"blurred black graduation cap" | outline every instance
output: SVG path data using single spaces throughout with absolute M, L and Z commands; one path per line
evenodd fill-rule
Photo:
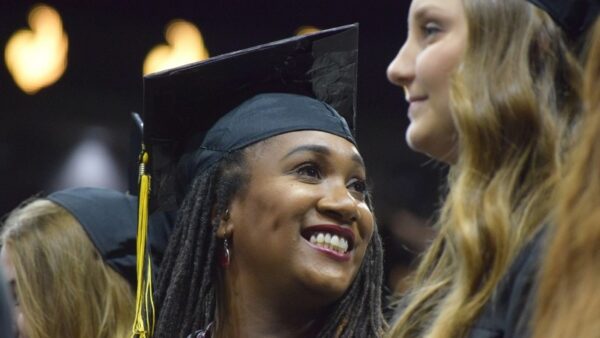
M 215 57 L 204 61 L 149 75 L 144 78 L 144 142 L 150 157 L 150 171 L 152 178 L 152 209 L 175 210 L 183 196 L 186 188 L 199 166 L 198 158 L 194 151 L 204 142 L 222 135 L 219 131 L 214 131 L 205 139 L 206 133 L 218 120 L 249 99 L 263 93 L 280 93 L 297 94 L 327 103 L 314 111 L 306 108 L 304 121 L 313 121 L 321 116 L 316 110 L 333 107 L 335 118 L 342 121 L 337 112 L 346 119 L 338 134 L 351 135 L 354 128 L 358 47 L 358 25 L 354 24 L 322 31 L 313 34 L 291 38 Z M 236 122 L 235 118 L 228 120 L 229 138 L 264 139 L 264 133 L 257 137 L 256 130 L 270 128 L 283 118 L 277 115 L 252 120 L 248 114 Z M 262 109 L 267 97 L 260 102 L 255 102 L 256 106 L 248 109 Z M 313 104 L 296 98 L 302 107 Z M 226 140 L 230 144 L 240 144 L 239 140 Z M 219 151 L 233 151 L 233 146 Z M 287 111 L 289 117 L 295 114 Z M 265 127 L 266 122 L 272 123 Z
M 600 9 L 600 0 L 527 0 L 545 11 L 559 24 L 571 39 L 575 40 L 584 35 L 587 30 L 598 16 Z
M 136 246 L 138 202 L 136 198 L 117 191 L 106 189 L 81 187 L 83 188 L 73 188 L 52 193 L 46 198 L 65 209 L 77 219 L 104 260 L 108 264 L 128 281 L 134 289 L 136 284 Z M 153 259 L 154 271 L 158 271 L 156 267 L 160 262 L 167 243 L 173 220 L 166 213 L 155 213 L 150 217 L 149 238 L 149 244 Z

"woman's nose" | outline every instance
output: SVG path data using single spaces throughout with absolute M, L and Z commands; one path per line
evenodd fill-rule
M 331 217 L 344 224 L 351 224 L 357 220 L 358 216 L 358 202 L 349 190 L 344 184 L 337 184 L 334 186 L 330 186 L 319 201 L 317 206 L 319 211 Z
M 398 86 L 405 87 L 409 85 L 413 80 L 415 76 L 415 53 L 409 42 L 407 40 L 396 56 L 389 65 L 386 72 L 388 80 L 393 84 Z

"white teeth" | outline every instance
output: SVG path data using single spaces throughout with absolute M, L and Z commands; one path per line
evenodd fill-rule
M 333 235 L 331 239 L 331 243 L 330 244 L 335 247 L 338 247 L 339 245 L 339 237 L 337 235 Z
M 317 237 L 317 242 L 320 244 L 324 243 L 325 237 L 323 233 L 319 233 Z
M 319 232 L 311 235 L 310 240 L 311 243 L 324 248 L 328 249 L 333 250 L 340 253 L 347 253 L 349 246 L 348 240 L 344 238 L 337 235 L 332 235 L 328 233 Z
M 340 240 L 340 247 L 342 250 L 342 252 L 346 252 L 348 249 L 348 243 L 346 239 L 342 238 Z

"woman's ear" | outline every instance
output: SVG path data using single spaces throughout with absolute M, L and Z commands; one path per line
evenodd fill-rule
M 234 226 L 229 209 L 228 207 L 220 216 L 219 225 L 217 229 L 217 237 L 221 239 L 230 238 L 233 234 Z

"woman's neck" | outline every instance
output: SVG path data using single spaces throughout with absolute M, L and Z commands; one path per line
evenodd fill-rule
M 255 337 L 300 338 L 316 336 L 323 326 L 330 308 L 314 308 L 310 309 L 296 299 L 285 299 L 274 294 L 265 295 L 258 292 L 248 283 L 233 283 L 225 278 L 225 286 L 220 298 L 214 330 L 213 338 L 226 338 L 239 337 L 250 338 Z

